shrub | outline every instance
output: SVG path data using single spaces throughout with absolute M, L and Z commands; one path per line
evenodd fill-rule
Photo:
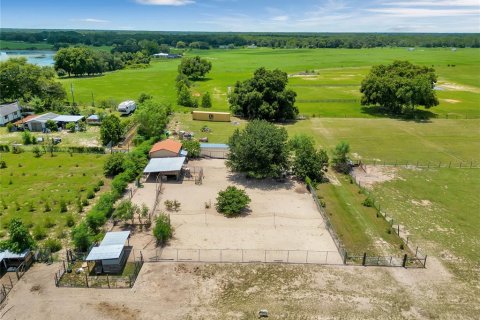
M 2 169 L 7 168 L 7 165 L 5 161 L 4 160 L 0 160 L 0 169 Z
M 82 213 L 83 211 L 83 204 L 81 198 L 78 198 L 76 202 L 77 210 L 78 213 Z
M 8 123 L 6 126 L 8 132 L 13 132 L 14 126 L 12 123 Z
M 50 216 L 47 216 L 44 221 L 44 227 L 47 228 L 51 228 L 56 225 L 55 224 L 55 223 Z
M 82 252 L 86 252 L 92 243 L 92 236 L 85 222 L 81 222 L 77 227 L 72 230 L 72 240 L 76 249 Z
M 48 201 L 46 201 L 44 205 L 44 212 L 50 212 L 51 210 L 51 208 Z
M 239 189 L 234 186 L 228 186 L 227 189 L 218 193 L 216 206 L 217 210 L 227 216 L 233 216 L 238 214 L 247 207 L 251 200 L 244 190 Z
M 66 128 L 68 131 L 73 133 L 74 131 L 75 133 L 76 127 L 75 123 L 71 122 L 69 122 L 68 124 L 67 122 Z
M 103 226 L 106 221 L 106 216 L 101 212 L 95 210 L 91 210 L 86 216 L 86 222 L 89 228 L 95 233 L 97 233 L 100 227 Z
M 363 206 L 368 207 L 373 207 L 374 205 L 374 201 L 371 197 L 367 197 L 362 203 Z
M 45 229 L 40 225 L 36 225 L 33 229 L 32 232 L 32 234 L 35 240 L 41 240 L 46 238 L 47 234 Z
M 25 130 L 22 135 L 22 138 L 23 144 L 27 145 L 32 144 L 32 139 L 36 139 L 31 135 L 30 131 L 26 130 Z
M 94 205 L 94 210 L 101 212 L 108 218 L 110 217 L 113 212 L 113 204 L 115 203 L 116 197 L 113 193 L 109 192 L 110 193 L 106 193 L 99 197 L 99 198 L 95 206 Z
M 42 153 L 39 147 L 38 146 L 34 146 L 32 150 L 33 154 L 34 152 L 34 157 L 37 158 L 41 157 Z
M 87 206 L 89 203 L 88 199 L 82 199 L 81 202 L 82 206 Z
M 200 144 L 198 141 L 190 140 L 186 140 L 182 141 L 182 148 L 188 152 L 188 158 L 192 159 L 195 158 L 199 158 L 200 156 Z
M 173 233 L 173 229 L 170 223 L 170 218 L 166 215 L 162 214 L 157 217 L 153 233 L 159 244 L 163 244 L 165 243 L 172 237 Z
M 74 226 L 75 222 L 74 218 L 72 214 L 68 214 L 65 216 L 66 222 L 65 220 L 65 224 L 67 227 L 71 227 Z
M 104 181 L 100 179 L 97 183 L 97 186 L 102 187 L 100 186 L 104 186 Z
M 93 190 L 89 190 L 86 195 L 86 198 L 89 199 L 93 199 L 95 196 L 95 192 Z
M 125 155 L 122 153 L 114 153 L 110 155 L 109 155 L 104 164 L 104 172 L 105 176 L 115 176 L 124 171 L 124 167 L 123 164 L 125 160 Z
M 48 238 L 44 243 L 43 247 L 46 249 L 50 250 L 52 253 L 60 251 L 62 249 L 62 245 L 60 241 L 58 239 Z
M 60 212 L 62 213 L 67 212 L 68 208 L 67 210 L 67 205 L 64 199 L 61 199 L 59 203 Z
M 125 190 L 126 186 L 127 187 L 129 180 L 128 175 L 127 175 L 124 173 L 117 175 L 112 181 L 112 189 L 118 196 L 122 195 Z
M 204 108 L 208 108 L 212 107 L 212 103 L 211 99 L 210 94 L 211 93 L 207 92 L 202 96 L 201 105 L 201 107 Z

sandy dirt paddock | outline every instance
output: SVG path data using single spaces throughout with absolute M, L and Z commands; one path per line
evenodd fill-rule
M 223 160 L 207 159 L 208 160 L 190 161 L 189 167 L 203 168 L 204 177 L 202 185 L 196 185 L 194 181 L 168 181 L 163 184 L 159 209 L 165 210 L 163 202 L 167 200 L 178 200 L 181 204 L 181 209 L 177 212 L 167 212 L 175 229 L 174 237 L 164 251 L 165 255 L 169 249 L 231 249 L 223 252 L 225 258 L 225 254 L 242 255 L 237 249 L 244 249 L 245 260 L 262 260 L 260 256 L 265 257 L 262 250 L 276 250 L 329 251 L 327 263 L 341 263 L 336 247 L 328 232 L 311 196 L 304 186 L 293 181 L 284 182 L 247 180 L 243 176 L 230 173 L 226 168 Z M 219 191 L 230 185 L 245 189 L 251 200 L 248 211 L 236 218 L 227 218 L 217 212 L 215 208 L 216 197 Z M 154 204 L 155 183 L 147 182 L 135 194 L 132 200 L 136 203 Z M 292 252 L 288 258 L 294 262 L 305 262 L 306 254 Z M 219 256 L 221 252 L 204 250 L 201 255 L 212 260 Z M 287 252 L 276 252 L 277 259 L 286 260 Z M 198 251 L 192 251 L 192 259 L 198 258 Z M 309 257 L 314 260 L 314 253 Z M 211 207 L 206 209 L 206 203 Z M 189 251 L 183 250 L 184 255 Z
M 97 289 L 55 288 L 53 275 L 60 265 L 35 264 L 15 286 L 4 304 L 0 308 L 0 319 L 22 319 L 37 320 L 60 319 L 113 319 L 117 320 L 138 319 L 203 319 L 207 320 L 242 319 L 257 319 L 256 315 L 259 309 L 267 309 L 270 314 L 269 319 L 296 319 L 301 320 L 336 319 L 477 319 L 480 306 L 479 289 L 460 282 L 450 275 L 433 257 L 427 269 L 382 268 L 368 267 L 268 264 L 217 264 L 145 263 L 137 281 L 132 289 Z

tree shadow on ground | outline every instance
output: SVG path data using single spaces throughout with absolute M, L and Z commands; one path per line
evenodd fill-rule
M 241 173 L 229 173 L 227 177 L 228 181 L 242 186 L 245 188 L 262 190 L 263 191 L 286 190 L 291 190 L 294 188 L 295 184 L 293 180 L 289 178 L 284 179 L 284 181 L 280 182 L 275 179 L 271 178 L 259 179 L 251 178 L 247 178 L 245 174 Z
M 367 114 L 374 117 L 379 118 L 385 118 L 394 119 L 402 121 L 407 121 L 423 123 L 428 123 L 432 121 L 429 119 L 436 118 L 438 115 L 428 110 L 418 110 L 418 109 L 411 113 L 405 114 L 394 114 L 390 113 L 387 109 L 381 107 L 375 106 L 361 106 L 361 114 Z
M 202 77 L 204 78 L 199 78 L 193 79 L 195 78 L 189 78 L 189 80 L 196 82 L 207 82 L 212 80 L 212 78 L 206 77 Z

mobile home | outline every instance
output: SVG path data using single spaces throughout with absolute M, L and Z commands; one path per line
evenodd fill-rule
M 134 101 L 132 100 L 126 100 L 128 101 L 121 102 L 119 105 L 117 110 L 123 115 L 128 115 L 135 111 L 136 107 L 136 105 Z

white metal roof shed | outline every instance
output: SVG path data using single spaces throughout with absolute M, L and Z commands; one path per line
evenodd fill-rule
M 83 119 L 84 117 L 85 116 L 77 115 L 60 115 L 51 120 L 58 122 L 77 122 Z
M 123 243 L 122 245 L 101 245 L 98 247 L 93 247 L 89 253 L 86 259 L 86 261 L 104 260 L 111 259 L 118 259 L 120 256 L 124 247 Z
M 38 116 L 38 117 L 33 118 L 27 121 L 26 122 L 26 123 L 33 122 L 38 122 L 45 123 L 49 120 L 52 120 L 59 116 L 58 114 L 53 113 L 49 112 Z
M 118 232 L 107 232 L 104 237 L 101 243 L 100 242 L 100 246 L 119 245 L 124 245 L 130 234 L 130 231 L 122 231 Z
M 170 172 L 175 171 L 180 171 L 185 161 L 185 157 L 171 157 L 169 158 L 152 158 L 144 169 L 144 173 Z
M 8 250 L 2 251 L 0 253 L 0 262 L 1 262 L 5 259 L 20 259 L 25 258 L 30 251 L 28 249 L 20 253 L 15 253 Z

